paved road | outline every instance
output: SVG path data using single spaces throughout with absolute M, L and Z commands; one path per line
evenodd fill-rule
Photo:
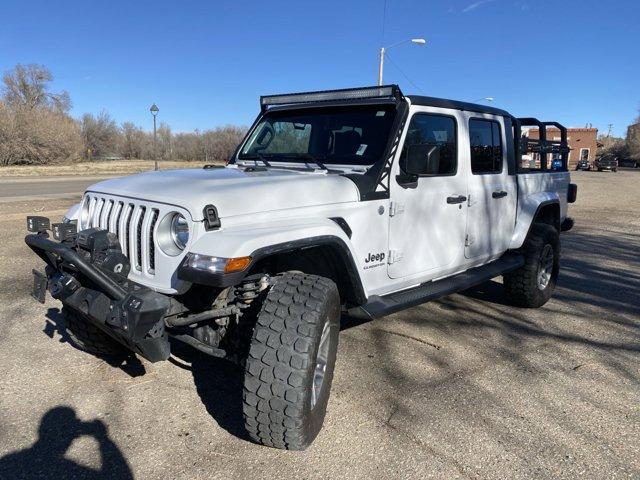
M 96 176 L 92 177 L 22 177 L 18 178 L 10 177 L 0 177 L 0 202 L 4 203 L 15 201 L 26 201 L 34 199 L 55 198 L 68 198 L 77 197 L 83 193 L 86 187 L 103 179 L 111 177 L 105 176 Z
M 562 271 L 555 297 L 540 310 L 518 309 L 507 305 L 498 281 L 365 324 L 345 323 L 341 336 L 336 370 L 325 426 L 312 447 L 304 452 L 284 452 L 251 444 L 241 430 L 241 371 L 229 364 L 188 352 L 177 352 L 171 361 L 152 364 L 134 357 L 113 365 L 72 348 L 57 302 L 48 299 L 45 307 L 36 303 L 26 294 L 31 285 L 30 270 L 40 263 L 23 244 L 24 214 L 34 211 L 64 211 L 70 200 L 0 203 L 0 478 L 98 478 L 118 478 L 163 479 L 294 478 L 583 479 L 640 478 L 640 198 L 636 193 L 640 172 L 599 173 L 579 172 L 573 175 L 579 186 L 579 201 L 572 209 L 577 226 L 563 237 Z

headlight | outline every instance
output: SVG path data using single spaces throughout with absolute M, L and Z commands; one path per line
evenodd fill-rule
M 175 244 L 180 250 L 184 250 L 186 246 L 189 239 L 189 227 L 186 218 L 182 214 L 176 213 L 173 217 L 171 221 L 171 235 L 172 239 Z
M 158 225 L 156 241 L 164 253 L 171 256 L 177 256 L 185 249 L 189 239 L 190 233 L 187 219 L 181 214 L 177 212 L 173 212 L 168 214 L 160 221 Z

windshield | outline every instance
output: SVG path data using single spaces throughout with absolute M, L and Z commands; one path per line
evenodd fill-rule
M 346 106 L 267 112 L 251 134 L 238 156 L 240 160 L 250 160 L 298 162 L 302 163 L 317 162 L 336 165 L 371 165 L 380 159 L 385 149 L 396 112 L 394 105 L 368 105 L 364 106 Z

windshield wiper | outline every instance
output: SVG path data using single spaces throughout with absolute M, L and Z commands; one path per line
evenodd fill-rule
M 262 162 L 265 166 L 270 167 L 272 166 L 268 160 L 263 156 L 265 155 L 256 152 L 255 153 L 241 157 L 240 156 L 240 160 L 254 160 L 254 161 L 258 160 Z
M 284 154 L 279 156 L 284 159 L 303 159 L 309 161 L 305 161 L 305 164 L 313 163 L 317 165 L 321 170 L 330 171 L 328 167 L 323 163 L 321 162 L 319 158 L 312 155 L 304 153 L 298 154 Z

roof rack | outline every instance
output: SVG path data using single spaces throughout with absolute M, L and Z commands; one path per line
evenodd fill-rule
M 340 101 L 378 100 L 385 100 L 400 101 L 403 96 L 398 85 L 392 85 L 378 86 L 321 91 L 297 93 L 261 96 L 260 98 L 261 110 L 264 111 L 271 106 L 298 104 Z

